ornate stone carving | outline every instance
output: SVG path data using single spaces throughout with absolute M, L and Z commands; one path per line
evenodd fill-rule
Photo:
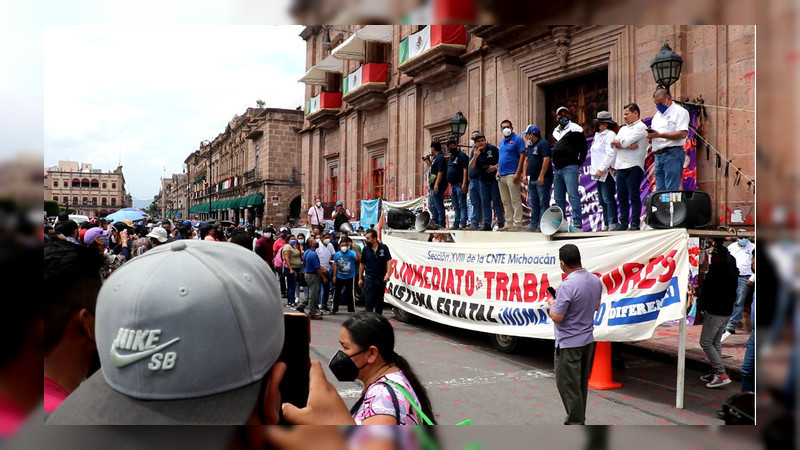
M 562 68 L 566 67 L 570 49 L 569 47 L 570 41 L 570 26 L 554 26 L 551 31 L 554 42 L 556 46 L 556 55 L 560 61 L 560 65 Z

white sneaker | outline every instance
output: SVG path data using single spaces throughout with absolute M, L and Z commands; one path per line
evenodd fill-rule
M 727 338 L 733 334 L 728 330 L 726 330 L 722 335 L 720 339 L 720 342 L 724 342 Z

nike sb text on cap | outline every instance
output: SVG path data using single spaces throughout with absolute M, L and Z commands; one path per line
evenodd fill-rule
M 97 345 L 102 368 L 73 392 L 49 419 L 47 424 L 244 424 L 250 416 L 256 403 L 262 379 L 278 358 L 284 339 L 283 313 L 276 279 L 263 270 L 263 261 L 253 252 L 236 245 L 220 242 L 181 240 L 157 247 L 123 265 L 106 280 L 98 296 L 95 327 Z

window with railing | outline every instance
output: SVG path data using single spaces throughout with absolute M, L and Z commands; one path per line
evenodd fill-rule
M 372 158 L 372 190 L 373 198 L 383 198 L 384 180 L 384 156 L 376 156 Z
M 338 175 L 339 169 L 338 165 L 330 167 L 329 180 L 330 178 L 330 192 L 329 199 L 334 202 L 338 201 Z

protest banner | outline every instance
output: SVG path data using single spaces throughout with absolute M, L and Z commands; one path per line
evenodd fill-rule
M 387 302 L 415 315 L 447 325 L 495 334 L 548 339 L 553 339 L 553 325 L 547 313 L 547 287 L 551 286 L 557 290 L 564 277 L 559 265 L 558 248 L 571 242 L 580 248 L 584 268 L 598 276 L 603 284 L 602 304 L 595 314 L 595 340 L 600 341 L 632 341 L 650 338 L 658 324 L 684 318 L 689 272 L 688 232 L 684 229 L 671 229 L 588 238 L 551 241 L 542 239 L 520 242 L 463 242 L 458 244 L 416 241 L 390 235 L 384 236 L 383 241 L 390 249 L 393 259 L 393 269 L 385 294 Z

